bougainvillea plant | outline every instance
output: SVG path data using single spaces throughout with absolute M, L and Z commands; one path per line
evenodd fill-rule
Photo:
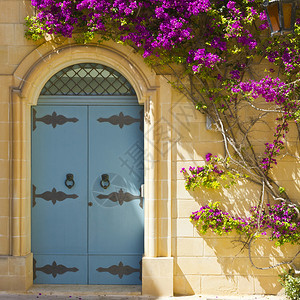
M 290 207 L 285 203 L 283 202 L 273 205 L 267 204 L 265 209 L 261 211 L 258 207 L 252 207 L 250 211 L 251 215 L 250 217 L 236 217 L 232 216 L 227 212 L 222 211 L 219 207 L 219 202 L 209 203 L 191 214 L 191 219 L 199 229 L 200 233 L 206 233 L 208 229 L 210 229 L 219 235 L 228 234 L 234 230 L 240 234 L 244 234 L 249 238 L 255 238 L 261 235 L 265 235 L 269 234 L 269 240 L 276 240 L 276 245 L 279 246 L 286 243 L 299 244 L 300 238 L 300 222 L 297 209 Z
M 222 183 L 225 188 L 229 188 L 231 185 L 235 184 L 238 179 L 242 177 L 248 178 L 246 174 L 242 176 L 240 173 L 232 169 L 229 165 L 230 160 L 228 157 L 226 162 L 221 158 L 217 156 L 213 156 L 211 153 L 207 153 L 205 159 L 207 163 L 202 166 L 194 167 L 190 166 L 188 171 L 184 168 L 180 171 L 184 176 L 186 180 L 185 186 L 187 190 L 194 190 L 199 187 L 204 186 L 202 187 L 216 189 L 220 188 Z
M 236 218 L 232 217 L 226 212 L 221 212 L 218 207 L 203 206 L 198 212 L 192 214 L 192 218 L 201 226 L 206 226 L 218 232 L 229 232 L 233 229 L 251 236 L 264 233 L 266 227 L 271 230 L 271 239 L 277 239 L 277 243 L 293 242 L 299 245 L 299 231 L 295 230 L 294 224 L 299 224 L 299 205 L 296 199 L 290 199 L 286 190 L 273 177 L 272 170 L 283 155 L 289 155 L 289 132 L 291 128 L 299 133 L 300 109 L 299 97 L 300 63 L 300 18 L 297 18 L 294 33 L 270 37 L 265 11 L 262 5 L 263 0 L 133 0 L 32 0 L 32 4 L 36 9 L 36 15 L 27 18 L 27 37 L 36 40 L 48 35 L 73 38 L 79 43 L 100 42 L 110 39 L 134 47 L 158 73 L 163 65 L 164 74 L 172 75 L 172 85 L 187 96 L 201 113 L 205 114 L 213 123 L 213 129 L 221 133 L 224 143 L 225 155 L 221 158 L 208 154 L 206 165 L 182 170 L 186 180 L 186 188 L 219 188 L 223 183 L 228 187 L 241 177 L 258 185 L 262 188 L 261 198 L 257 200 L 257 208 L 252 208 L 250 219 Z M 259 130 L 264 130 L 264 135 L 260 138 Z M 288 235 L 296 233 L 293 238 L 289 239 Z M 211 216 L 214 222 L 207 223 Z M 214 210 L 218 211 L 218 216 L 213 214 Z M 294 155 L 295 161 L 300 158 Z M 265 70 L 260 71 L 263 65 Z

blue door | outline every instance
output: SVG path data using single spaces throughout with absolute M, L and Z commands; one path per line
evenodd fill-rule
M 73 284 L 141 284 L 141 261 L 143 253 L 143 200 L 141 192 L 143 181 L 143 110 L 141 106 L 56 106 L 40 105 L 32 108 L 32 251 L 34 255 L 34 283 Z

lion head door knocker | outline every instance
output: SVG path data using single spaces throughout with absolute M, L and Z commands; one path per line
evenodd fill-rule
M 109 175 L 107 174 L 102 174 L 102 178 L 100 182 L 100 186 L 105 189 L 106 189 L 110 186 Z

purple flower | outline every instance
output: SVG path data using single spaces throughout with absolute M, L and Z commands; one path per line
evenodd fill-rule
M 232 80 L 233 79 L 239 80 L 240 78 L 240 71 L 238 70 L 234 70 L 230 71 L 230 72 Z
M 211 153 L 207 153 L 205 157 L 207 163 L 208 162 L 212 159 L 211 158 L 212 154 Z
M 226 6 L 228 9 L 234 9 L 235 8 L 235 4 L 237 4 L 233 1 L 229 1 Z

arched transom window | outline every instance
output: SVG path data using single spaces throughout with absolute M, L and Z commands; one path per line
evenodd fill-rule
M 135 96 L 136 94 L 132 86 L 124 76 L 115 70 L 102 64 L 90 63 L 80 63 L 64 68 L 50 78 L 41 91 L 41 95 L 45 96 L 48 95 L 56 95 L 65 96 L 69 95 L 86 96 L 108 96 L 112 95 L 127 96 Z

